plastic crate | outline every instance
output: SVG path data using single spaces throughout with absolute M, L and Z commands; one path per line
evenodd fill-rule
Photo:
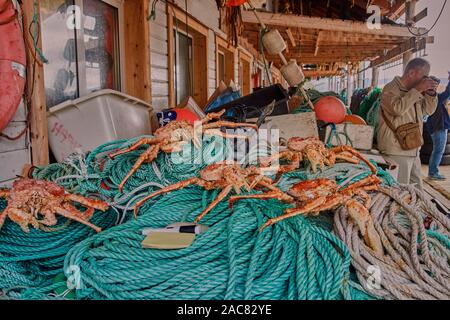
M 145 134 L 151 134 L 150 113 L 152 109 L 150 105 L 134 97 L 112 90 L 101 90 L 75 100 L 70 100 L 51 108 L 48 113 L 49 144 L 57 161 L 61 161 L 71 154 L 79 150 L 83 152 L 90 151 L 102 144 L 119 139 L 126 139 Z

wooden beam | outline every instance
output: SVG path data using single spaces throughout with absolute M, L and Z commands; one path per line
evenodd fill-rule
M 416 0 L 406 0 L 406 2 L 405 7 L 406 5 L 405 14 L 405 20 L 406 24 L 411 26 L 414 25 L 413 18 L 415 15 L 416 4 Z
M 125 73 L 126 93 L 149 103 L 151 102 L 150 49 L 150 24 L 147 19 L 149 12 L 149 2 L 146 0 L 136 0 L 132 1 L 124 1 L 124 8 L 125 28 L 124 32 L 125 62 Z
M 27 110 L 31 113 L 30 125 L 31 137 L 32 160 L 32 164 L 36 166 L 49 165 L 49 154 L 48 131 L 47 111 L 45 91 L 44 80 L 44 71 L 43 67 L 36 63 L 34 69 L 33 64 L 33 58 L 28 49 L 27 51 L 28 58 L 27 73 L 27 88 L 33 88 L 33 93 L 31 97 L 31 110 Z M 34 5 L 33 1 L 23 1 L 23 6 L 24 14 L 28 23 L 32 21 L 34 14 Z M 38 48 L 42 49 L 42 36 L 40 36 L 37 44 Z M 29 32 L 25 32 L 25 36 L 29 39 L 29 43 L 33 43 Z M 38 19 L 38 23 L 40 26 L 40 15 L 38 14 L 36 18 Z M 37 10 L 39 13 L 40 7 L 39 2 L 37 2 Z M 24 30 L 28 30 L 28 26 L 24 26 Z
M 288 28 L 287 27 L 286 32 L 291 43 L 292 47 L 296 47 L 296 42 L 294 37 L 290 28 Z
M 166 5 L 167 19 L 167 25 L 168 35 L 167 39 L 168 51 L 168 76 L 169 86 L 168 90 L 169 96 L 169 107 L 175 108 L 176 104 L 175 95 L 174 80 L 175 82 L 174 75 L 174 53 L 175 47 L 173 34 L 174 24 L 174 19 L 173 10 L 170 10 L 171 8 L 169 4 Z
M 258 12 L 262 22 L 270 26 L 309 29 L 349 32 L 353 33 L 377 35 L 387 35 L 405 37 L 411 37 L 410 31 L 406 27 L 402 26 L 382 25 L 381 29 L 369 29 L 364 22 L 322 18 L 312 17 L 297 15 L 277 14 L 265 12 Z M 258 21 L 253 12 L 243 10 L 242 15 L 243 22 L 246 23 L 258 24 Z M 412 32 L 421 33 L 425 32 L 425 29 L 421 28 L 413 28 Z
M 319 31 L 316 41 L 315 48 L 314 56 L 318 56 L 317 55 L 319 51 L 320 38 L 321 38 L 322 31 Z
M 428 8 L 426 8 L 412 18 L 412 20 L 415 24 L 416 23 L 420 21 L 426 17 L 427 17 L 428 13 Z
M 303 72 L 306 78 L 307 77 L 312 77 L 310 78 L 319 77 L 329 77 L 333 76 L 338 75 L 338 72 L 336 71 L 331 70 L 327 71 L 313 70 L 304 70 Z
M 423 38 L 417 41 L 416 38 L 412 38 L 409 40 L 389 51 L 385 55 L 381 56 L 376 59 L 372 61 L 371 66 L 377 66 L 386 62 L 396 59 L 400 56 L 409 51 L 415 52 L 423 49 L 427 46 L 425 44 L 434 43 L 434 37 L 426 37 L 428 38 Z

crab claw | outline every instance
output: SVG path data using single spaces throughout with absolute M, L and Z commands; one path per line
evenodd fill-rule
M 384 252 L 382 242 L 379 235 L 376 231 L 374 225 L 373 220 L 367 208 L 359 202 L 353 199 L 347 202 L 346 206 L 348 210 L 349 215 L 355 222 L 364 238 L 366 245 L 370 247 L 378 256 L 383 256 Z

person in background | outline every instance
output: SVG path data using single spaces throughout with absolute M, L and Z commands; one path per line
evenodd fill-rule
M 428 178 L 432 180 L 446 180 L 446 178 L 439 173 L 439 165 L 442 159 L 447 142 L 448 129 L 450 129 L 450 119 L 447 107 L 447 103 L 450 96 L 450 71 L 449 73 L 449 82 L 444 92 L 440 93 L 438 96 L 438 106 L 434 114 L 429 117 L 426 122 L 426 128 L 431 135 L 433 144 L 433 150 L 430 156 L 428 174 Z
M 378 148 L 386 160 L 397 164 L 399 168 L 398 181 L 404 184 L 415 183 L 421 190 L 423 187 L 421 172 L 421 164 L 419 156 L 419 152 L 420 148 L 409 150 L 403 150 L 394 133 L 383 118 L 381 112 L 383 112 L 387 119 L 397 128 L 402 125 L 409 123 L 419 123 L 420 130 L 423 131 L 423 121 L 424 115 L 430 115 L 434 113 L 437 107 L 438 98 L 435 90 L 439 86 L 437 82 L 429 78 L 430 66 L 429 62 L 421 58 L 415 58 L 408 63 L 401 77 L 397 76 L 389 83 L 384 87 L 381 97 L 381 103 L 377 138 Z

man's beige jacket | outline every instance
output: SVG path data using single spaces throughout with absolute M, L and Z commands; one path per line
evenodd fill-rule
M 381 109 L 383 109 L 386 116 L 396 128 L 404 124 L 414 122 L 418 122 L 423 133 L 423 117 L 426 115 L 432 115 L 437 108 L 438 98 L 421 93 L 414 88 L 408 91 L 401 82 L 400 77 L 395 77 L 393 81 L 387 84 L 384 88 L 382 92 L 377 138 L 378 148 L 380 152 L 387 155 L 408 156 L 418 156 L 420 148 L 411 150 L 403 150 L 398 142 L 393 131 L 386 124 L 381 114 Z

